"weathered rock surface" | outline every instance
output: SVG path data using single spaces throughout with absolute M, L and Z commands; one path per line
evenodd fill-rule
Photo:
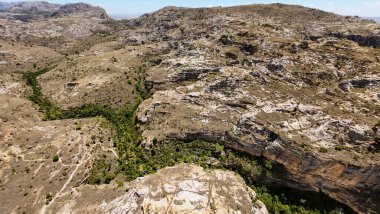
M 244 183 L 243 179 L 231 172 L 219 170 L 207 171 L 198 166 L 182 164 L 177 166 L 168 168 L 161 170 L 155 174 L 140 178 L 126 185 L 128 187 L 116 188 L 111 185 L 99 187 L 84 186 L 73 189 L 71 194 L 63 196 L 50 205 L 48 213 L 141 213 L 231 213 L 251 213 L 264 214 L 268 213 L 263 203 L 256 199 L 256 194 L 248 187 Z M 84 206 L 90 198 L 92 202 L 89 206 Z M 95 197 L 100 195 L 104 197 Z

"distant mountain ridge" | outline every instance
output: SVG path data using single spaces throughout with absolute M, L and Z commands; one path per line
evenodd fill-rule
M 0 11 L 9 9 L 10 8 L 16 4 L 16 3 L 1 2 L 0 3 Z
M 103 19 L 109 18 L 109 17 L 104 9 L 100 7 L 96 7 L 85 3 L 61 4 L 53 4 L 48 2 L 42 1 L 35 1 L 31 2 L 15 2 L 17 3 L 0 2 L 0 18 L 17 19 L 23 21 L 28 21 L 42 18 L 59 17 L 67 16 L 72 15 L 81 15 L 91 17 L 97 17 Z
M 380 17 L 373 17 L 370 19 L 372 19 L 378 23 L 380 24 Z

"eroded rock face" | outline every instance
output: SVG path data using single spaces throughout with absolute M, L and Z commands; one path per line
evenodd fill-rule
M 256 195 L 254 191 L 245 185 L 243 179 L 231 172 L 219 170 L 207 171 L 198 166 L 182 164 L 177 166 L 164 169 L 152 175 L 146 176 L 126 185 L 128 190 L 127 192 L 123 191 L 125 187 L 116 189 L 112 186 L 104 186 L 100 188 L 85 186 L 74 189 L 71 195 L 63 196 L 50 206 L 48 212 L 69 213 L 89 213 L 93 212 L 110 213 L 195 213 L 249 213 L 264 214 L 268 213 L 263 203 L 256 199 Z M 84 206 L 85 201 L 89 200 L 90 197 L 92 202 L 91 206 Z M 95 197 L 99 195 L 105 196 L 101 198 Z M 65 202 L 67 204 L 63 206 L 61 202 Z

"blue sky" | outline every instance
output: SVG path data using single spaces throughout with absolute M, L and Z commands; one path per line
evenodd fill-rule
M 100 6 L 106 9 L 109 14 L 130 15 L 136 15 L 154 11 L 165 6 L 171 5 L 175 6 L 194 7 L 221 6 L 227 6 L 248 4 L 261 3 L 272 3 L 279 2 L 277 3 L 297 4 L 333 12 L 344 15 L 355 15 L 371 17 L 380 17 L 380 0 L 279 0 L 275 1 L 271 0 L 197 0 L 47 0 L 48 2 L 55 3 L 62 3 L 85 2 L 94 5 Z M 16 2 L 21 0 L 7 0 L 11 2 Z M 1 1 L 8 1 L 6 0 L 0 0 Z

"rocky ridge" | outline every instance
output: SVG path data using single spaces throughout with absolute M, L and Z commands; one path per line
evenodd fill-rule
M 29 21 L 46 18 L 52 18 L 68 16 L 94 17 L 105 19 L 109 18 L 105 10 L 99 7 L 94 7 L 88 4 L 83 3 L 69 4 L 62 5 L 58 4 L 52 4 L 47 2 L 41 1 L 34 1 L 32 2 L 4 3 L 3 2 L 0 8 L 1 14 L 3 18 L 13 19 L 18 20 L 25 21 Z

